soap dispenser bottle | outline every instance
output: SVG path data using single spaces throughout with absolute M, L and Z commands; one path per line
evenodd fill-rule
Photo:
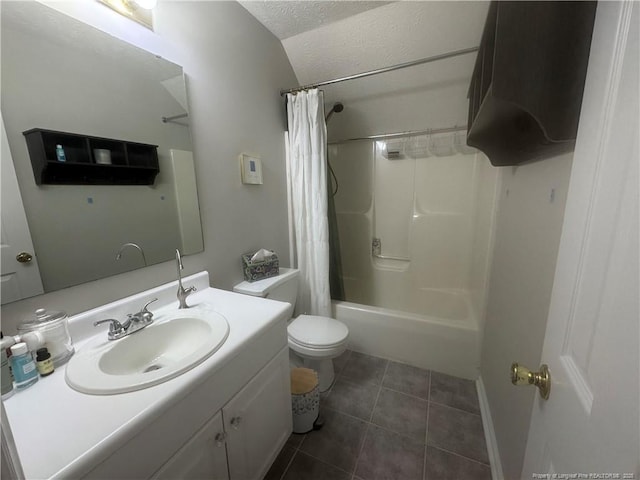
M 26 343 L 22 342 L 16 344 L 11 347 L 12 357 L 11 355 L 12 370 L 14 377 L 16 389 L 20 390 L 28 387 L 34 384 L 38 381 L 38 372 L 35 363 L 31 354 L 28 350 Z

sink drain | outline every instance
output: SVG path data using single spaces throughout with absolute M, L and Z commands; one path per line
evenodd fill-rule
M 145 373 L 161 369 L 164 366 L 155 364 L 153 365 L 151 365 L 144 370 L 143 373 Z

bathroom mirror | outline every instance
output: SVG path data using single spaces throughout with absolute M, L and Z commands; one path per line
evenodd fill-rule
M 188 122 L 186 88 L 181 67 L 122 41 L 37 2 L 1 2 L 1 108 L 15 170 L 26 213 L 45 292 L 49 292 L 169 260 L 174 257 L 176 247 L 186 254 L 203 251 L 203 245 Z M 36 185 L 23 131 L 38 128 L 157 145 L 160 171 L 153 185 Z M 162 117 L 180 117 L 165 122 Z M 141 247 L 124 246 L 129 242 Z

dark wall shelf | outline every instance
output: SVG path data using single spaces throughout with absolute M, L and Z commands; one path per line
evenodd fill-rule
M 97 185 L 152 185 L 159 170 L 157 146 L 139 143 L 47 130 L 35 128 L 24 132 L 33 170 L 36 184 Z M 109 149 L 111 164 L 97 163 L 94 153 L 95 149 Z M 66 158 L 64 162 L 58 161 L 56 154 L 56 145 L 62 145 Z
M 523 162 L 547 158 L 574 149 L 596 9 L 596 2 L 532 1 L 493 1 L 490 6 L 469 90 L 469 128 L 466 143 L 483 151 L 495 166 L 515 165 Z

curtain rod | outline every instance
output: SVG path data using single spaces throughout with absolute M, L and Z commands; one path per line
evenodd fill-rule
M 335 83 L 362 78 L 401 69 L 427 63 L 462 55 L 478 51 L 479 47 L 473 47 L 424 58 L 417 60 L 403 63 L 392 66 L 369 71 L 335 79 L 320 82 L 303 86 L 280 90 L 280 95 L 283 96 L 288 93 L 294 93 Z
M 344 139 L 328 142 L 328 144 L 336 144 L 362 140 L 377 140 L 397 138 L 408 136 L 413 136 L 430 134 L 447 133 L 459 131 L 466 131 L 468 126 L 455 126 L 453 127 L 441 128 L 402 132 L 376 135 Z

